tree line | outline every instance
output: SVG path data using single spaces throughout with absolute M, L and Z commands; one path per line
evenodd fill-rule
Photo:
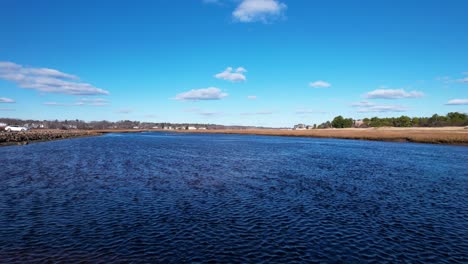
M 455 126 L 468 126 L 468 115 L 464 113 L 455 112 L 451 112 L 444 116 L 435 114 L 430 117 L 410 117 L 403 115 L 399 117 L 378 118 L 380 117 L 365 118 L 361 120 L 354 120 L 351 118 L 345 118 L 341 115 L 336 117 L 331 121 L 325 122 L 318 126 L 318 128 L 340 128 L 363 127 L 381 127 L 385 126 L 392 127 L 432 127 Z

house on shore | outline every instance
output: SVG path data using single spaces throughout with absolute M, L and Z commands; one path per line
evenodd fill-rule
M 298 124 L 294 126 L 293 130 L 306 130 L 307 128 L 308 127 L 304 124 Z

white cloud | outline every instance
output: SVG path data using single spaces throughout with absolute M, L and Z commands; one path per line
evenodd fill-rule
M 257 96 L 251 95 L 252 96 L 247 96 L 247 99 L 252 100 L 256 100 L 257 98 Z
M 458 79 L 457 82 L 464 83 L 468 83 L 468 77 L 464 77 L 466 78 Z
M 327 88 L 331 87 L 331 84 L 327 82 L 319 80 L 320 81 L 317 81 L 309 83 L 309 87 L 310 86 L 314 88 Z
M 244 73 L 248 71 L 246 69 L 242 67 L 238 67 L 236 70 L 236 72 L 240 73 Z
M 448 105 L 468 105 L 468 99 L 452 99 L 454 100 L 450 100 L 445 104 Z
M 69 103 L 49 102 L 45 102 L 44 105 L 53 106 L 107 106 L 109 105 L 109 101 L 105 99 L 99 98 L 82 98 L 73 103 Z
M 280 2 L 276 0 L 243 0 L 232 13 L 234 19 L 240 22 L 261 22 L 266 23 L 274 19 L 281 17 L 287 8 L 285 4 Z
M 198 89 L 193 89 L 189 91 L 181 93 L 176 95 L 175 100 L 189 101 L 208 100 L 219 100 L 227 96 L 228 96 L 228 94 L 221 91 L 221 89 L 214 87 L 208 87 L 210 88 Z
M 110 93 L 104 89 L 97 88 L 90 84 L 81 82 L 77 76 L 61 72 L 55 69 L 26 67 L 10 62 L 0 62 L 0 79 L 11 81 L 15 83 L 22 88 L 37 90 L 41 92 L 56 93 L 72 95 L 106 95 Z
M 234 71 L 232 67 L 229 67 L 224 71 L 215 75 L 214 77 L 220 79 L 227 80 L 233 82 L 237 82 L 246 81 L 246 76 L 243 74 L 246 72 L 245 68 L 241 67 L 238 68 Z
M 417 91 L 406 92 L 404 89 L 376 89 L 378 90 L 371 91 L 364 95 L 365 98 L 372 99 L 393 99 L 412 98 L 419 98 L 424 96 L 424 93 Z
M 0 98 L 0 103 L 15 103 L 15 100 L 9 98 L 1 97 Z

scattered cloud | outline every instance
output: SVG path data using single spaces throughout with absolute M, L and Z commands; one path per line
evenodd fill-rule
M 82 98 L 77 101 L 73 103 L 69 103 L 49 102 L 45 102 L 44 105 L 53 106 L 107 106 L 109 105 L 109 101 L 101 98 Z
M 280 2 L 276 0 L 243 0 L 232 13 L 234 20 L 245 23 L 254 22 L 260 22 L 267 23 L 276 19 L 282 17 L 287 7 L 285 4 Z
M 245 68 L 241 67 L 239 67 L 234 71 L 232 67 L 228 67 L 227 69 L 222 72 L 215 75 L 214 77 L 216 78 L 225 80 L 233 82 L 237 82 L 246 81 L 246 77 L 243 73 L 247 72 Z
M 15 109 L 9 108 L 0 108 L 0 111 L 15 111 Z
M 464 77 L 466 78 L 458 79 L 457 82 L 462 83 L 468 83 L 468 77 Z
M 261 111 L 259 112 L 246 112 L 240 114 L 242 115 L 270 115 L 274 113 L 270 111 Z
M 0 103 L 15 103 L 15 100 L 9 98 L 1 97 L 0 98 Z
M 256 100 L 257 98 L 257 96 L 251 95 L 252 96 L 247 96 L 247 99 L 252 100 Z
M 319 80 L 320 81 L 317 81 L 309 83 L 309 86 L 315 88 L 327 88 L 331 87 L 331 84 L 327 82 Z
M 445 104 L 448 105 L 468 105 L 468 99 L 452 99 L 454 100 L 450 100 Z
M 364 95 L 365 98 L 370 99 L 393 99 L 412 98 L 419 98 L 424 96 L 424 93 L 417 91 L 406 92 L 404 89 L 376 89 L 378 90 L 371 91 Z
M 0 79 L 2 79 L 16 83 L 19 87 L 27 89 L 33 89 L 41 92 L 65 94 L 70 95 L 106 95 L 110 93 L 104 89 L 97 88 L 90 84 L 82 82 L 80 82 L 77 76 L 61 72 L 55 69 L 26 67 L 12 62 L 0 62 Z
M 188 101 L 209 100 L 219 100 L 223 98 L 228 96 L 228 94 L 221 91 L 221 89 L 214 87 L 208 87 L 210 88 L 199 89 L 195 89 L 182 93 L 176 95 L 175 100 Z

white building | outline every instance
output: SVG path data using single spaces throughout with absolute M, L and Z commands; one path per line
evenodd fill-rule
M 307 128 L 305 124 L 298 124 L 294 126 L 293 130 L 306 130 Z
M 197 128 L 193 126 L 189 126 L 188 125 L 187 130 L 196 130 Z

